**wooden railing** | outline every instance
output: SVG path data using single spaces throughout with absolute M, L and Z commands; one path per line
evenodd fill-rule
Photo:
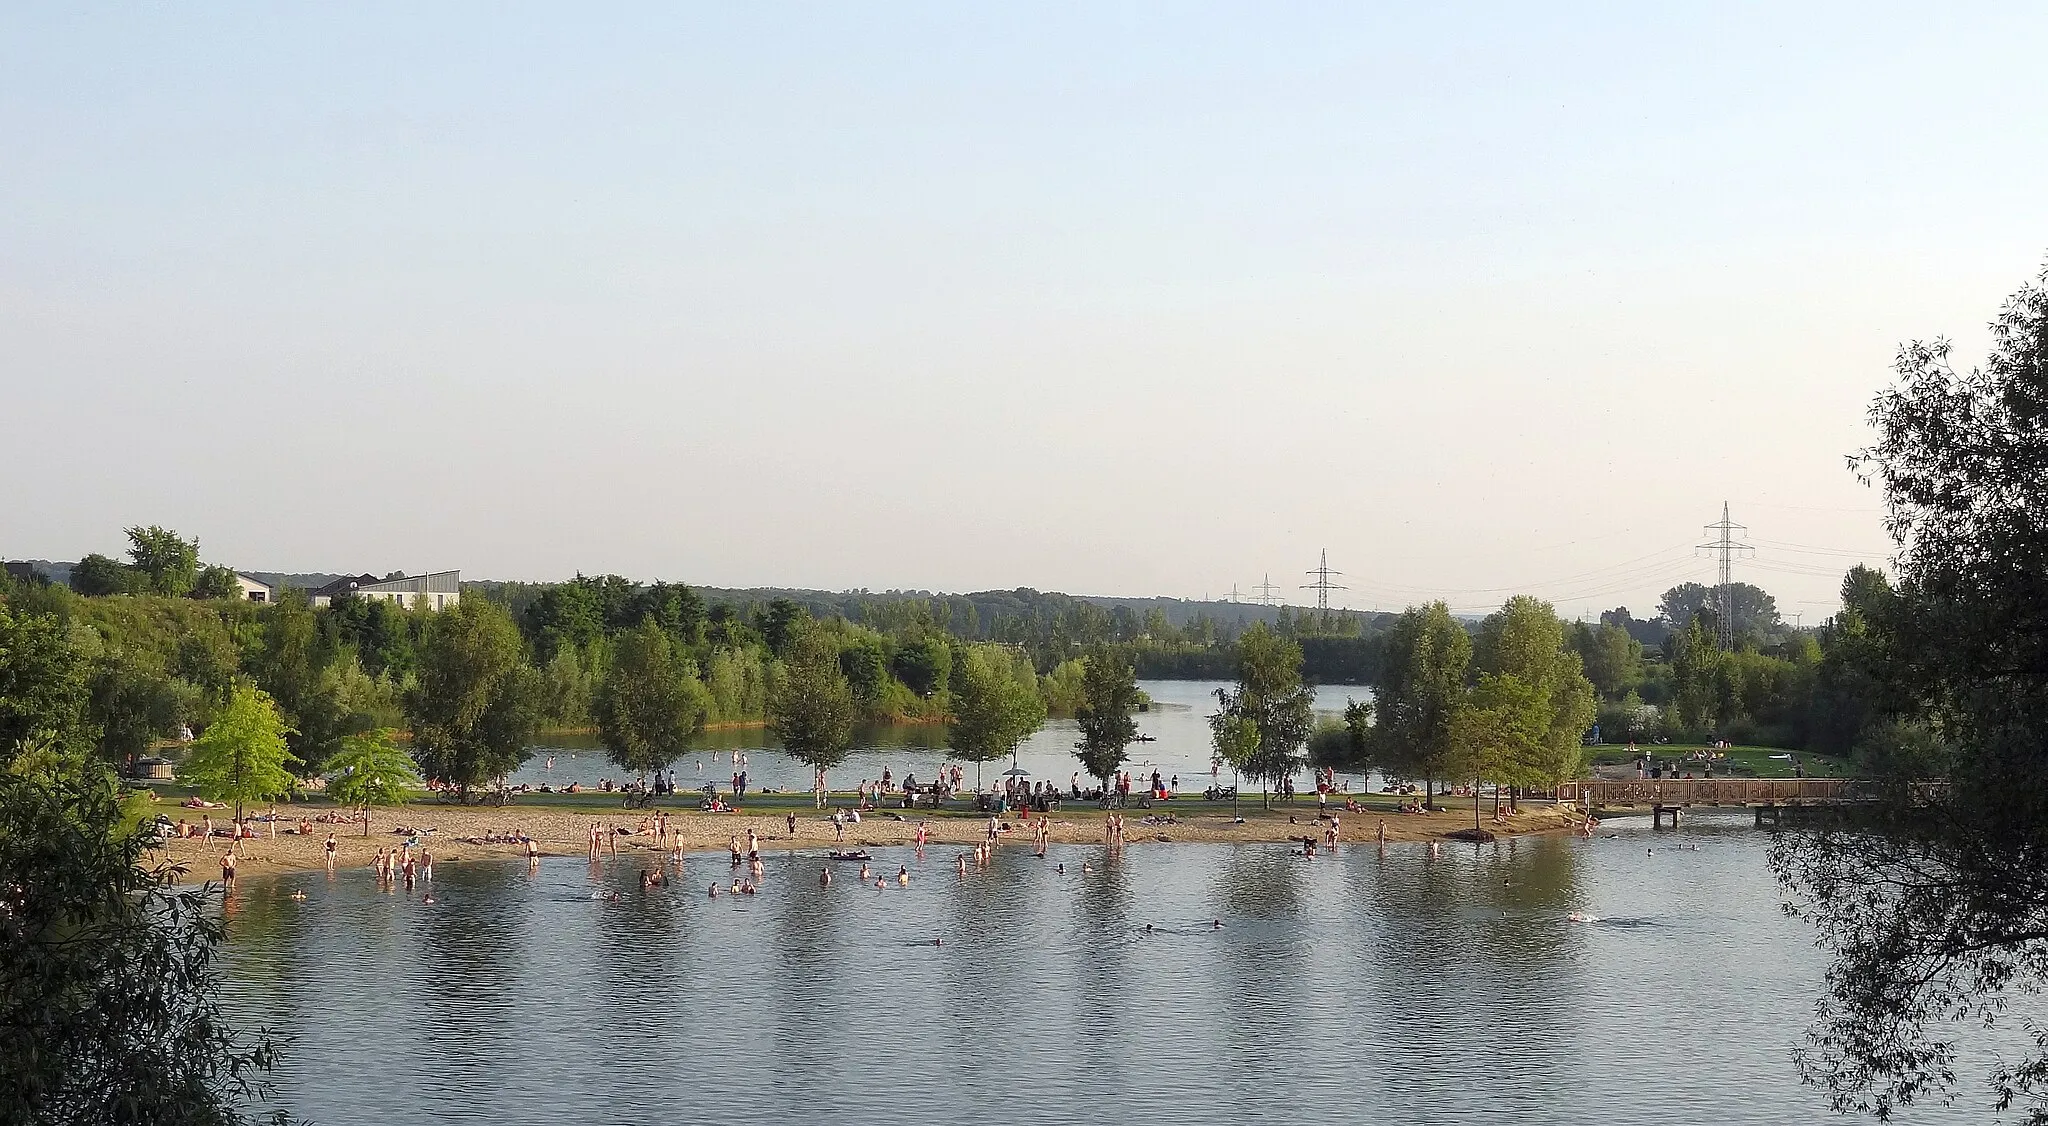
M 1602 807 L 1718 805 L 1731 806 L 1816 804 L 1866 800 L 1875 797 L 1871 783 L 1846 779 L 1659 779 L 1567 782 L 1558 787 L 1557 799 L 1564 802 Z

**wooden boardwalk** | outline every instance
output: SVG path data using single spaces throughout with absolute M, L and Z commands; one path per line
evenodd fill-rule
M 1833 804 L 1868 800 L 1873 796 L 1871 784 L 1860 780 L 1804 778 L 1774 779 L 1735 778 L 1702 780 L 1697 778 L 1567 782 L 1557 788 L 1558 800 L 1594 809 L 1646 807 L 1730 806 L 1734 807 Z

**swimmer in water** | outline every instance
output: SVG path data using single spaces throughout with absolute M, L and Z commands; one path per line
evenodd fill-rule
M 307 898 L 303 890 L 295 890 L 290 894 L 289 898 L 296 900 L 303 900 Z
M 829 887 L 831 883 L 831 873 L 829 867 L 821 868 L 820 882 L 821 886 Z
M 431 905 L 436 903 L 437 901 L 431 893 L 427 893 L 423 898 L 422 902 L 426 905 Z
M 872 878 L 872 873 L 866 862 L 862 862 L 859 878 L 864 882 Z
M 1212 929 L 1221 929 L 1223 925 L 1220 921 L 1220 919 L 1212 920 Z
M 1056 873 L 1064 875 L 1065 871 L 1064 863 L 1060 862 L 1056 868 Z
M 964 877 L 967 869 L 966 853 L 956 854 L 956 870 L 958 874 Z
M 1084 861 L 1081 872 L 1088 873 L 1093 871 L 1092 866 L 1088 863 Z
M 714 899 L 717 897 L 719 890 L 719 885 L 713 882 L 708 889 L 708 897 Z
M 878 890 L 882 890 L 886 887 L 885 882 L 882 878 L 877 877 L 875 880 L 874 887 Z
M 897 875 L 897 879 L 899 886 L 907 886 L 909 882 L 909 875 L 906 867 L 899 867 L 899 871 Z

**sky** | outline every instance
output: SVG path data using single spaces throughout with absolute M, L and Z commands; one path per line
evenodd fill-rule
M 123 526 L 156 523 L 199 537 L 204 558 L 246 569 L 341 572 L 461 569 L 466 578 L 556 580 L 580 571 L 716 585 L 1227 597 L 1268 577 L 1297 603 L 1322 550 L 1342 576 L 1332 604 L 1386 610 L 1438 596 L 1467 611 L 1532 592 L 1572 618 L 1625 604 L 1645 618 L 1666 586 L 1715 575 L 1703 528 L 1727 505 L 1756 550 L 1735 567 L 1809 625 L 1833 611 L 1842 570 L 1888 557 L 1881 498 L 1847 468 L 1901 342 L 1947 335 L 1972 362 L 2004 297 L 2039 273 L 2048 243 L 2048 144 L 2039 74 L 2048 8 L 1871 4 L 1389 5 L 95 5 L 10 3 L 0 14 L 0 553 L 15 559 L 121 553 Z

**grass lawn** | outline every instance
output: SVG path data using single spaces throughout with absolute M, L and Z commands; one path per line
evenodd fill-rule
M 1716 760 L 1716 774 L 1765 778 L 1788 778 L 1793 776 L 1792 760 L 1771 757 L 1794 754 L 1808 777 L 1853 777 L 1856 772 L 1847 761 L 1811 752 L 1768 747 L 1734 746 L 1724 750 L 1725 758 Z M 1625 746 L 1605 745 L 1587 749 L 1590 765 L 1628 765 L 1634 757 Z M 1644 745 L 1640 748 L 1662 761 L 1671 762 L 1705 749 L 1703 744 Z

